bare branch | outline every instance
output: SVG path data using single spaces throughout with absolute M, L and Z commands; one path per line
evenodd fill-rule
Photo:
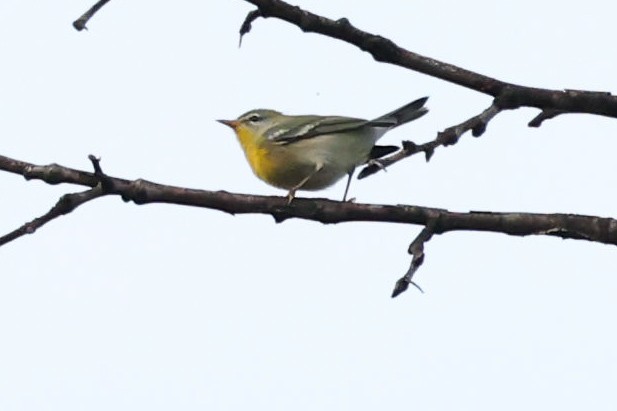
M 248 33 L 249 33 L 252 28 L 252 24 L 257 18 L 261 17 L 261 13 L 260 10 L 255 10 L 248 13 L 239 31 L 240 36 L 239 37 L 239 47 L 241 47 L 242 43 L 243 36 Z
M 617 97 L 605 92 L 600 92 L 569 90 L 554 90 L 528 87 L 502 81 L 406 50 L 387 38 L 360 30 L 352 25 L 347 19 L 332 20 L 309 12 L 280 0 L 245 0 L 257 7 L 263 18 L 273 17 L 289 22 L 304 31 L 318 33 L 350 43 L 371 54 L 376 61 L 393 64 L 459 85 L 495 97 L 498 108 L 511 109 L 524 106 L 545 109 L 560 110 L 565 113 L 587 113 L 617 118 Z
M 101 187 L 103 193 L 121 196 L 124 201 L 132 201 L 137 204 L 164 203 L 209 208 L 233 214 L 270 214 L 278 223 L 292 217 L 326 223 L 336 223 L 356 221 L 367 221 L 412 224 L 426 226 L 433 221 L 432 232 L 438 234 L 453 231 L 485 231 L 519 236 L 536 235 L 546 235 L 569 239 L 581 239 L 600 243 L 617 245 L 617 219 L 568 214 L 511 213 L 477 212 L 459 213 L 443 209 L 405 205 L 384 205 L 341 202 L 324 199 L 309 199 L 297 198 L 289 205 L 286 197 L 261 196 L 236 194 L 223 191 L 208 191 L 163 185 L 139 179 L 133 181 L 107 176 L 109 186 L 114 189 L 108 193 Z M 0 156 L 0 169 L 21 175 L 28 179 L 39 179 L 51 184 L 68 183 L 94 187 L 100 184 L 98 177 L 91 173 L 68 168 L 55 164 L 44 166 L 36 165 Z
M 28 234 L 32 234 L 39 228 L 56 218 L 69 213 L 81 205 L 87 202 L 102 196 L 105 194 L 101 187 L 97 187 L 81 192 L 63 195 L 53 207 L 45 214 L 23 225 L 17 229 L 1 237 L 0 238 L 0 246 Z
M 443 131 L 438 133 L 436 139 L 422 144 L 416 144 L 410 141 L 403 141 L 402 149 L 390 156 L 382 159 L 374 160 L 359 173 L 358 179 L 363 179 L 377 172 L 386 168 L 395 163 L 420 152 L 424 152 L 426 161 L 429 161 L 432 157 L 436 148 L 443 146 L 448 146 L 456 144 L 464 133 L 471 130 L 473 137 L 479 137 L 484 133 L 488 124 L 501 110 L 494 103 L 481 113 L 457 125 L 449 127 Z
M 107 3 L 111 0 L 100 0 L 95 4 L 81 16 L 73 22 L 73 26 L 77 31 L 81 31 L 87 29 L 86 25 L 91 18 Z
M 406 291 L 410 283 L 422 292 L 424 291 L 413 281 L 413 277 L 418 268 L 423 264 L 425 255 L 424 252 L 424 245 L 433 237 L 433 222 L 430 222 L 413 241 L 410 245 L 408 251 L 412 256 L 412 260 L 409 268 L 406 274 L 395 283 L 395 286 L 391 297 L 394 298 Z
M 100 160 L 92 155 L 88 156 L 95 170 L 95 175 L 99 182 L 96 186 L 88 190 L 81 192 L 62 195 L 57 203 L 45 214 L 23 225 L 19 228 L 1 237 L 0 238 L 0 246 L 27 234 L 32 234 L 39 228 L 56 218 L 69 213 L 85 203 L 105 195 L 109 193 L 113 183 L 103 172 L 100 166 Z M 29 173 L 36 169 L 41 174 L 39 178 L 52 184 L 56 184 L 63 181 L 59 181 L 57 177 L 60 174 L 64 175 L 69 181 L 74 174 L 73 170 L 62 167 L 55 164 L 49 166 L 39 167 L 30 165 L 26 163 L 6 158 L 0 156 L 3 164 L 7 166 L 6 171 L 16 172 L 29 179 Z M 49 178 L 53 175 L 57 176 Z
M 538 115 L 531 120 L 528 124 L 529 127 L 540 127 L 545 120 L 551 119 L 561 114 L 564 114 L 565 112 L 561 110 L 550 109 L 546 109 L 541 111 Z
M 94 169 L 94 174 L 100 184 L 102 188 L 104 193 L 109 194 L 114 192 L 115 185 L 113 179 L 106 175 L 103 171 L 100 165 L 100 158 L 95 157 L 94 155 L 90 154 L 88 157 L 92 164 Z

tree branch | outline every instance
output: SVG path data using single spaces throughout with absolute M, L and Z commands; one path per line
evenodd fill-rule
M 393 64 L 437 78 L 492 96 L 496 99 L 495 104 L 501 109 L 512 109 L 524 106 L 537 108 L 543 110 L 558 110 L 564 113 L 587 113 L 617 118 L 617 97 L 605 92 L 570 90 L 556 90 L 528 87 L 506 82 L 477 73 L 406 50 L 387 38 L 363 31 L 355 27 L 345 18 L 336 21 L 309 12 L 280 0 L 245 0 L 257 7 L 261 16 L 265 18 L 273 17 L 289 22 L 304 31 L 318 33 L 347 42 L 371 54 L 376 61 Z M 253 21 L 257 16 L 253 13 L 248 16 Z M 245 29 L 242 34 L 249 32 L 243 24 Z
M 5 235 L 0 237 L 0 246 L 14 240 L 27 234 L 31 234 L 41 227 L 54 219 L 71 212 L 87 202 L 105 195 L 107 191 L 104 183 L 102 182 L 93 188 L 82 192 L 67 194 L 63 195 L 51 209 L 44 215 L 26 223 L 17 229 Z M 99 164 L 100 160 L 91 155 L 89 157 L 95 169 L 95 175 L 102 180 L 105 176 Z M 25 163 L 12 160 L 7 163 L 7 168 L 9 167 L 13 170 L 18 171 L 21 166 L 24 171 L 29 166 Z M 50 169 L 56 170 L 64 168 L 53 164 Z
M 432 238 L 433 234 L 434 222 L 430 222 L 425 227 L 409 246 L 408 253 L 412 255 L 412 260 L 409 268 L 406 274 L 395 283 L 395 286 L 391 297 L 394 298 L 407 290 L 410 284 L 415 286 L 419 291 L 424 292 L 417 284 L 413 282 L 413 276 L 417 270 L 422 265 L 425 256 L 424 251 L 424 245 Z
M 20 175 L 28 180 L 33 179 L 41 180 L 50 184 L 68 183 L 91 187 L 83 192 L 63 195 L 48 213 L 27 223 L 0 238 L 0 246 L 35 231 L 51 220 L 69 213 L 82 204 L 105 195 L 118 195 L 125 201 L 132 201 L 136 204 L 164 203 L 208 208 L 234 214 L 270 214 L 278 224 L 289 218 L 298 218 L 326 223 L 336 223 L 356 221 L 367 221 L 411 224 L 425 227 L 409 247 L 409 253 L 413 256 L 409 271 L 396 283 L 392 298 L 407 290 L 409 283 L 421 290 L 411 279 L 424 260 L 424 245 L 433 235 L 454 231 L 485 231 L 519 236 L 536 235 L 556 236 L 565 239 L 580 239 L 607 244 L 617 245 L 617 219 L 569 214 L 509 213 L 471 211 L 467 213 L 454 212 L 443 209 L 405 205 L 384 205 L 341 202 L 324 199 L 311 199 L 295 198 L 290 205 L 286 197 L 245 195 L 218 191 L 198 190 L 158 184 L 140 179 L 131 181 L 106 175 L 100 168 L 99 159 L 89 156 L 96 172 L 92 173 L 73 169 L 56 164 L 42 166 L 0 156 L 0 170 Z
M 10 242 L 27 234 L 32 234 L 39 228 L 56 218 L 69 213 L 81 205 L 104 195 L 104 192 L 100 186 L 82 192 L 67 194 L 63 195 L 51 209 L 45 214 L 23 225 L 17 229 L 0 237 L 0 246 Z
M 581 239 L 600 243 L 617 245 L 617 219 L 571 214 L 514 213 L 488 212 L 454 212 L 443 209 L 405 205 L 385 205 L 342 202 L 323 199 L 296 198 L 288 206 L 286 197 L 247 195 L 218 191 L 199 190 L 158 184 L 140 179 L 132 181 L 115 177 L 105 176 L 111 189 L 102 191 L 110 195 L 119 195 L 126 201 L 131 201 L 137 204 L 164 203 L 208 208 L 234 214 L 270 214 L 278 223 L 290 218 L 297 218 L 326 223 L 336 223 L 356 221 L 367 221 L 411 224 L 425 226 L 431 224 L 433 234 L 441 234 L 452 231 L 485 231 L 519 236 L 536 235 L 556 236 L 565 239 Z M 100 184 L 100 179 L 93 173 L 72 169 L 56 164 L 41 166 L 0 156 L 0 170 L 22 175 L 27 179 L 38 179 L 51 184 L 66 183 L 95 187 Z
M 456 144 L 464 133 L 471 130 L 474 137 L 480 137 L 485 131 L 487 126 L 491 119 L 497 115 L 501 110 L 494 103 L 481 113 L 457 125 L 449 127 L 443 131 L 438 133 L 436 139 L 422 144 L 416 144 L 410 141 L 403 141 L 402 149 L 390 156 L 382 159 L 373 160 L 370 164 L 364 167 L 358 175 L 358 179 L 363 179 L 381 170 L 384 170 L 391 165 L 413 155 L 421 152 L 425 152 L 425 158 L 427 162 L 431 159 L 435 149 L 441 146 L 447 146 Z

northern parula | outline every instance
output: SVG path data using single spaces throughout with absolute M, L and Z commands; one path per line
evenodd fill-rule
M 217 120 L 233 129 L 242 147 L 246 157 L 255 175 L 272 186 L 288 190 L 288 201 L 291 202 L 297 190 L 319 190 L 329 187 L 347 175 L 348 179 L 343 199 L 345 201 L 354 171 L 357 166 L 373 161 L 397 150 L 397 146 L 375 146 L 376 141 L 390 130 L 420 117 L 429 112 L 424 106 L 428 96 L 414 101 L 398 109 L 372 120 L 335 116 L 300 115 L 296 116 L 285 115 L 277 111 L 264 109 L 252 110 L 240 116 L 235 120 Z

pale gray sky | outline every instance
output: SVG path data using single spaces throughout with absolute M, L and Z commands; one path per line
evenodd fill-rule
M 167 205 L 136 206 L 110 197 L 91 203 L 0 250 L 0 410 L 329 410 L 417 409 L 422 410 L 616 409 L 617 337 L 614 324 L 617 250 L 610 246 L 549 238 L 518 238 L 486 233 L 455 233 L 436 237 L 426 246 L 427 259 L 415 278 L 427 293 L 411 290 L 394 300 L 389 297 L 393 284 L 409 266 L 408 245 L 421 228 L 403 225 L 357 223 L 326 226 L 296 219 L 277 224 L 268 216 L 231 216 L 214 211 Z M 295 113 L 377 116 L 425 94 L 429 96 L 430 115 L 388 134 L 383 143 L 398 144 L 403 138 L 421 142 L 434 138 L 437 132 L 480 112 L 491 103 L 486 96 L 393 66 L 380 64 L 348 44 L 307 33 L 277 20 L 258 20 L 239 50 L 237 30 L 251 6 L 243 1 L 112 1 L 89 24 L 90 32 L 76 33 L 70 23 L 91 5 L 91 1 L 44 2 L 5 0 L 0 3 L 0 116 L 1 154 L 27 161 L 90 169 L 87 154 L 101 155 L 103 170 L 112 175 L 197 188 L 272 195 L 284 193 L 254 178 L 231 132 L 213 119 L 233 117 L 251 108 L 264 107 Z M 566 115 L 547 122 L 539 130 L 525 127 L 537 110 L 523 109 L 498 115 L 480 140 L 467 136 L 455 147 L 438 150 L 430 164 L 417 156 L 369 179 L 353 183 L 351 194 L 361 202 L 426 205 L 454 210 L 566 212 L 616 216 L 614 159 L 617 148 L 617 120 L 585 115 Z M 389 0 L 362 2 L 306 0 L 296 4 L 332 18 L 348 17 L 358 27 L 387 36 L 408 49 L 505 80 L 532 86 L 616 91 L 617 60 L 613 51 L 615 6 L 606 1 L 501 3 L 492 1 L 441 2 Z M 5 233 L 47 211 L 61 194 L 83 188 L 26 182 L 18 176 L 1 173 L 0 232 Z M 313 196 L 341 197 L 345 183 L 341 183 Z

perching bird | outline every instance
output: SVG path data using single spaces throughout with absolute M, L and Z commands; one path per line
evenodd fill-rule
M 429 111 L 423 106 L 429 97 L 424 97 L 371 121 L 348 117 L 307 115 L 291 116 L 272 110 L 262 109 L 252 110 L 242 115 L 235 120 L 217 120 L 234 130 L 250 165 L 255 175 L 270 185 L 287 190 L 288 201 L 291 202 L 297 190 L 319 190 L 329 187 L 347 175 L 348 178 L 343 199 L 345 201 L 353 174 L 356 167 L 384 156 L 397 150 L 396 146 L 375 146 L 378 139 L 391 129 L 421 117 Z

